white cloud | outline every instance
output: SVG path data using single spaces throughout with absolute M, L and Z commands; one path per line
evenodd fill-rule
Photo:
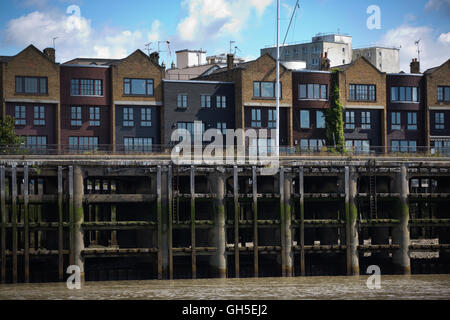
M 401 70 L 409 73 L 409 65 L 412 59 L 413 58 L 417 57 L 417 47 L 414 43 L 420 39 L 421 71 L 438 66 L 445 62 L 449 58 L 448 54 L 450 47 L 450 42 L 448 41 L 450 37 L 450 33 L 446 34 L 441 34 L 438 38 L 435 34 L 435 30 L 427 26 L 415 27 L 407 25 L 403 25 L 399 27 L 388 31 L 379 42 L 380 45 L 386 45 L 398 47 L 401 46 L 400 53 Z
M 238 35 L 246 25 L 249 19 L 254 16 L 252 14 L 254 10 L 260 16 L 264 13 L 265 9 L 272 3 L 272 0 L 185 0 L 182 4 L 188 11 L 188 16 L 179 23 L 177 28 L 179 37 L 182 41 L 201 41 L 210 38 L 220 38 L 229 35 Z
M 439 11 L 445 14 L 450 15 L 450 0 L 430 0 L 426 3 L 425 8 L 427 10 L 432 10 Z
M 52 39 L 57 36 L 56 45 L 56 51 L 57 61 L 62 62 L 78 57 L 115 58 L 123 58 L 138 48 L 143 48 L 144 44 L 150 42 L 155 42 L 160 39 L 161 29 L 161 22 L 158 20 L 153 21 L 152 25 L 148 29 L 136 30 L 126 30 L 110 28 L 105 27 L 101 30 L 94 30 L 90 20 L 84 17 L 77 6 L 71 6 L 66 14 L 54 10 L 42 11 L 35 11 L 15 19 L 9 21 L 4 32 L 4 41 L 8 44 L 24 47 L 32 43 L 40 49 L 47 47 L 52 45 Z

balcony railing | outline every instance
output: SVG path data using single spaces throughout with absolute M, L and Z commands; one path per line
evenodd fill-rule
M 82 145 L 76 146 L 70 145 L 45 145 L 23 146 L 14 146 L 0 145 L 0 156 L 3 155 L 171 155 L 176 147 L 172 145 L 116 145 L 102 144 L 104 145 Z M 310 148 L 280 146 L 280 156 L 320 156 L 325 157 L 334 156 L 338 157 L 347 156 L 362 156 L 379 157 L 383 156 L 400 157 L 450 157 L 450 147 L 440 148 L 422 146 L 402 148 L 397 147 L 371 146 L 370 148 L 358 147 L 346 147 L 341 152 L 332 147 Z M 256 156 L 262 157 L 273 156 L 274 148 L 263 146 L 256 147 L 250 146 L 245 146 L 245 157 Z M 239 150 L 235 146 L 231 148 L 231 154 L 237 155 Z M 200 149 L 192 145 L 191 152 L 183 152 L 193 154 Z M 224 147 L 223 152 L 223 156 L 229 155 L 230 148 Z M 205 150 L 206 145 L 203 145 L 201 150 Z M 178 148 L 177 152 L 183 151 Z

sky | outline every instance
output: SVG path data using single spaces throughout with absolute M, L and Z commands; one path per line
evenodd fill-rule
M 260 54 L 260 49 L 276 43 L 276 0 L 270 0 L 60 0 L 0 0 L 0 55 L 15 55 L 31 43 L 41 49 L 53 46 L 53 38 L 58 37 L 55 41 L 57 61 L 62 63 L 77 57 L 123 58 L 138 49 L 145 51 L 149 42 L 151 51 L 160 50 L 161 60 L 169 66 L 176 58 L 175 51 L 183 49 L 205 49 L 208 55 L 230 52 L 230 41 L 235 41 L 231 51 L 248 60 L 257 58 Z M 300 8 L 295 11 L 289 33 L 285 34 L 297 0 L 281 0 L 281 43 L 286 36 L 286 43 L 310 41 L 313 36 L 319 33 L 344 33 L 352 36 L 354 48 L 376 45 L 401 47 L 401 69 L 409 72 L 409 61 L 418 55 L 415 41 L 420 39 L 421 61 L 422 70 L 437 66 L 450 59 L 450 0 L 307 0 L 299 1 Z M 370 5 L 377 5 L 380 9 L 380 29 L 368 29 L 367 21 L 373 13 L 367 11 Z

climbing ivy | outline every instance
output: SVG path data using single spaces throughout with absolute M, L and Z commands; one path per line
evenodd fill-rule
M 0 119 L 0 153 L 5 153 L 16 152 L 19 150 L 20 146 L 24 144 L 24 138 L 16 134 L 14 130 L 15 127 L 14 118 L 7 115 L 4 119 Z
M 338 70 L 333 70 L 333 87 L 330 91 L 330 108 L 325 112 L 326 129 L 327 145 L 339 152 L 343 152 L 345 144 L 344 129 L 344 122 L 343 117 L 344 107 L 340 101 L 340 93 L 338 83 Z

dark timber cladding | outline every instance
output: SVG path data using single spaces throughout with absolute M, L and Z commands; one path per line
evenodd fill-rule
M 300 145 L 306 146 L 305 139 L 308 143 L 308 146 L 311 146 L 310 140 L 326 140 L 326 131 L 325 126 L 321 122 L 320 116 L 325 114 L 326 110 L 330 107 L 329 93 L 332 89 L 332 76 L 331 72 L 323 71 L 295 71 L 292 73 L 293 81 L 292 93 L 293 99 L 293 137 L 295 146 Z M 308 116 L 308 121 L 304 121 L 302 126 L 302 114 Z M 318 89 L 318 93 L 313 91 Z M 325 89 L 325 92 L 321 92 Z M 306 111 L 303 113 L 300 111 Z
M 388 148 L 393 146 L 392 141 L 399 141 L 403 140 L 412 141 L 416 141 L 416 146 L 422 146 L 426 145 L 425 115 L 425 99 L 426 95 L 425 88 L 425 80 L 422 74 L 388 74 L 386 83 L 387 111 L 387 132 L 388 136 L 387 143 Z M 399 127 L 397 120 L 400 115 Z
M 363 157 L 350 160 L 346 158 L 291 157 L 281 158 L 279 170 L 269 176 L 263 165 L 229 165 L 225 166 L 177 165 L 168 158 L 153 160 L 140 156 L 113 156 L 107 159 L 94 156 L 80 156 L 75 160 L 65 156 L 25 157 L 6 156 L 0 160 L 1 258 L 1 282 L 31 282 L 64 281 L 67 267 L 74 264 L 79 266 L 86 281 L 184 278 L 349 275 L 365 274 L 368 266 L 378 264 L 384 274 L 407 274 L 448 273 L 450 264 L 450 216 L 447 208 L 450 203 L 450 164 L 447 158 L 377 158 Z M 367 182 L 372 174 L 377 177 L 377 210 L 372 214 L 367 208 L 370 190 Z
M 61 145 L 69 145 L 69 137 L 96 137 L 99 145 L 111 144 L 110 133 L 111 89 L 110 74 L 110 70 L 109 66 L 86 65 L 68 65 L 66 64 L 61 66 Z M 74 111 L 73 108 L 82 108 Z
M 164 80 L 164 117 L 165 121 L 164 132 L 164 145 L 172 144 L 171 135 L 173 131 L 183 124 L 198 121 L 203 122 L 205 131 L 209 129 L 235 129 L 235 123 L 234 83 L 230 82 L 202 81 L 180 81 Z M 179 105 L 179 99 L 181 99 L 182 105 Z M 185 106 L 182 99 L 186 99 Z M 179 98 L 181 96 L 187 98 Z

